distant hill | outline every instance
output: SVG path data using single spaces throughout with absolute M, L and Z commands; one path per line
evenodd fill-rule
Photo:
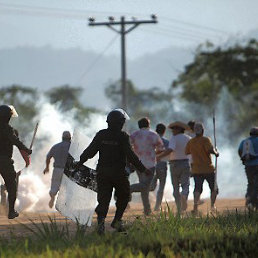
M 0 87 L 10 85 L 14 83 L 38 88 L 40 90 L 44 91 L 52 87 L 67 84 L 74 86 L 81 86 L 85 89 L 83 98 L 85 105 L 105 108 L 109 104 L 104 95 L 104 88 L 112 81 L 120 79 L 120 56 L 103 56 L 98 59 L 98 54 L 93 52 L 87 52 L 80 49 L 65 49 L 67 50 L 54 49 L 49 46 L 40 48 L 30 47 L 20 47 L 12 49 L 4 49 L 0 50 Z M 137 87 L 146 89 L 154 86 L 167 89 L 180 70 L 183 70 L 184 65 L 190 62 L 193 57 L 188 49 L 171 47 L 155 53 L 151 53 L 134 60 L 127 59 L 127 72 L 128 78 L 132 80 Z M 86 76 L 82 77 L 83 73 Z
M 99 56 L 96 52 L 84 51 L 80 49 L 54 49 L 49 46 L 40 48 L 30 47 L 21 47 L 10 49 L 0 49 L 0 87 L 10 85 L 14 83 L 20 84 L 26 86 L 36 87 L 40 90 L 44 91 L 52 87 L 67 84 L 74 86 L 82 86 L 84 90 L 83 98 L 85 105 L 104 108 L 108 106 L 108 102 L 104 95 L 104 88 L 112 81 L 120 79 L 120 56 Z M 131 79 L 137 87 L 144 89 L 152 87 L 159 87 L 163 89 L 167 89 L 171 83 L 184 68 L 184 66 L 193 60 L 193 50 L 171 46 L 170 48 L 164 49 L 158 52 L 146 54 L 136 59 L 132 60 L 128 56 L 127 65 L 127 73 L 128 79 Z M 244 42 L 251 38 L 258 38 L 258 29 L 248 32 L 240 37 L 231 37 L 226 45 L 232 45 L 238 42 Z

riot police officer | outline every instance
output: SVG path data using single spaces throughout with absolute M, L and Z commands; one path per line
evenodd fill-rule
M 128 177 L 125 171 L 126 162 L 127 160 L 135 166 L 141 173 L 150 173 L 149 169 L 146 169 L 132 149 L 129 140 L 129 135 L 125 132 L 121 130 L 125 122 L 129 117 L 123 109 L 115 109 L 108 114 L 107 119 L 108 128 L 98 132 L 88 147 L 84 151 L 80 157 L 79 165 L 85 163 L 89 158 L 93 158 L 98 151 L 99 153 L 99 158 L 97 168 L 97 179 L 98 191 L 97 195 L 98 205 L 95 210 L 97 214 L 98 226 L 98 233 L 103 234 L 105 229 L 104 224 L 112 194 L 113 188 L 115 189 L 117 198 L 116 203 L 116 211 L 115 216 L 110 226 L 114 228 L 118 231 L 123 231 L 124 229 L 123 224 L 121 219 L 130 199 L 130 186 Z
M 0 168 L 0 173 L 4 180 L 8 195 L 9 209 L 8 216 L 9 220 L 19 216 L 19 214 L 14 208 L 16 197 L 17 186 L 16 181 L 16 173 L 14 169 L 12 157 L 13 151 L 13 145 L 16 145 L 20 151 L 21 154 L 24 159 L 27 167 L 30 163 L 29 155 L 33 152 L 25 146 L 19 139 L 15 130 L 9 124 L 11 117 L 17 117 L 18 115 L 13 106 L 1 105 L 0 108 Z

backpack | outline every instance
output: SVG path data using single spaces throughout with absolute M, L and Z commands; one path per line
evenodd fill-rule
M 252 141 L 250 139 L 246 139 L 243 143 L 242 153 L 241 155 L 241 159 L 243 162 L 244 164 L 247 160 L 248 161 L 258 158 L 258 154 L 255 153 Z

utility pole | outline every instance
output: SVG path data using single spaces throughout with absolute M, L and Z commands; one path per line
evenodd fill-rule
M 111 16 L 107 18 L 110 20 L 107 22 L 95 22 L 95 19 L 91 17 L 89 19 L 89 26 L 103 26 L 103 25 L 108 27 L 121 35 L 121 84 L 122 102 L 121 104 L 123 109 L 126 111 L 127 109 L 127 86 L 126 65 L 126 34 L 130 32 L 134 29 L 141 24 L 145 24 L 158 23 L 156 15 L 152 14 L 150 20 L 136 20 L 134 17 L 131 21 L 126 21 L 124 16 L 120 17 L 120 21 L 115 21 L 114 17 Z M 114 27 L 118 25 L 120 26 L 120 30 L 118 30 Z M 126 25 L 131 25 L 131 27 L 129 27 L 126 31 Z

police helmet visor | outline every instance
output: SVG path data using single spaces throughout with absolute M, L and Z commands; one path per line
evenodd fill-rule
M 14 107 L 15 106 L 10 105 L 9 106 L 11 110 L 11 117 L 18 117 L 18 114 Z

